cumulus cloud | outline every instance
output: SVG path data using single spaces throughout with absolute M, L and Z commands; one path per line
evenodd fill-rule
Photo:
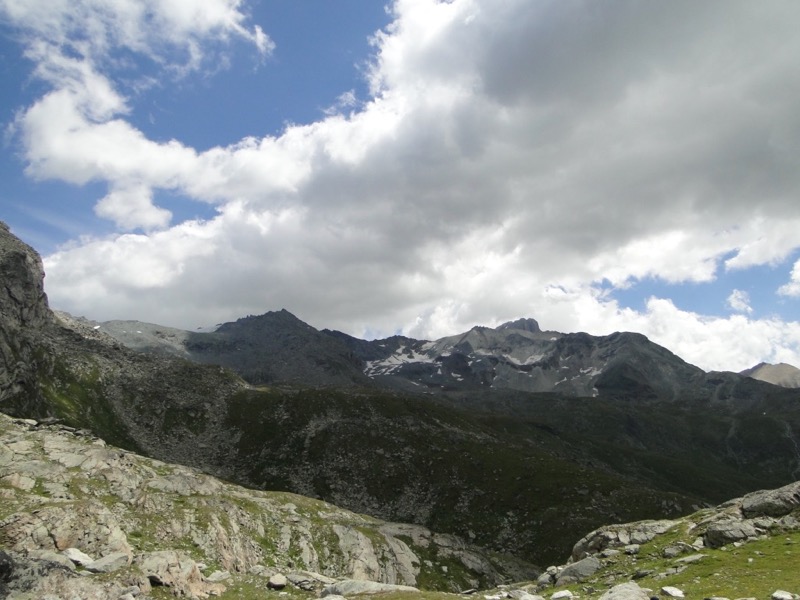
M 737 312 L 750 314 L 754 311 L 750 305 L 750 299 L 749 294 L 745 291 L 734 289 L 728 297 L 727 300 L 727 304 L 729 308 Z
M 778 290 L 778 294 L 784 296 L 797 298 L 800 297 L 800 259 L 794 265 L 790 277 L 790 281 L 782 286 Z
M 243 39 L 267 54 L 272 44 L 260 28 L 250 27 L 238 0 L 168 3 L 120 0 L 100 10 L 99 1 L 57 2 L 46 20 L 5 0 L 2 13 L 44 47 L 30 53 L 52 90 L 23 111 L 17 122 L 30 176 L 110 185 L 96 211 L 126 229 L 147 229 L 150 233 L 84 240 L 47 258 L 49 296 L 61 308 L 99 318 L 128 317 L 191 327 L 285 306 L 314 325 L 375 334 L 407 333 L 426 338 L 529 314 L 553 329 L 605 332 L 611 326 L 642 331 L 704 366 L 716 368 L 796 355 L 800 342 L 794 324 L 749 320 L 741 314 L 715 319 L 681 311 L 664 299 L 652 299 L 643 312 L 620 308 L 597 287 L 600 282 L 622 288 L 648 277 L 674 283 L 713 280 L 720 271 L 781 262 L 799 245 L 800 125 L 800 38 L 796 34 L 800 5 L 780 2 L 756 6 L 748 2 L 590 3 L 556 0 L 509 0 L 500 6 L 487 0 L 397 0 L 391 5 L 392 24 L 373 36 L 374 55 L 368 75 L 372 96 L 360 102 L 344 91 L 337 107 L 315 123 L 287 126 L 283 133 L 199 151 L 178 140 L 152 141 L 125 119 L 130 104 L 109 66 L 119 47 L 189 71 L 231 39 Z M 159 189 L 216 206 L 214 219 L 173 224 L 167 211 L 153 203 Z M 748 314 L 746 298 L 731 296 L 731 307 Z M 758 358 L 751 346 L 755 334 L 767 336 Z M 74 60 L 63 53 L 47 58 L 59 44 L 73 48 Z

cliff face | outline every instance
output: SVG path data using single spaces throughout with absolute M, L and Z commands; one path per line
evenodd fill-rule
M 43 285 L 44 272 L 41 259 L 33 249 L 11 234 L 6 224 L 0 222 L 0 272 L 3 278 L 0 287 L 0 408 L 14 401 L 18 403 L 36 395 L 36 371 L 43 357 L 37 352 L 39 332 L 52 324 L 52 314 L 49 309 Z

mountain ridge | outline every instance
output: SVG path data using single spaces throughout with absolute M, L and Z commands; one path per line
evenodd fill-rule
M 222 324 L 214 332 L 204 333 L 176 330 L 146 323 L 118 321 L 91 322 L 121 343 L 138 350 L 177 355 L 197 362 L 219 364 L 232 368 L 252 384 L 302 381 L 308 385 L 329 386 L 374 384 L 411 393 L 423 391 L 481 389 L 485 386 L 531 392 L 555 392 L 574 397 L 595 397 L 604 390 L 617 393 L 626 388 L 630 394 L 662 398 L 673 398 L 680 393 L 672 382 L 678 380 L 691 383 L 699 381 L 705 373 L 639 333 L 619 332 L 606 336 L 542 331 L 535 319 L 521 319 L 505 323 L 495 328 L 476 326 L 465 332 L 431 341 L 398 336 L 375 340 L 362 340 L 341 332 L 324 329 L 320 332 L 283 309 Z M 153 332 L 148 343 L 127 331 L 132 327 L 140 328 Z

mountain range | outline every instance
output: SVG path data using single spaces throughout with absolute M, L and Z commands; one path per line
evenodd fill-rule
M 132 321 L 95 322 L 50 310 L 44 290 L 42 262 L 36 252 L 0 225 L 0 411 L 13 416 L 88 430 L 108 443 L 159 460 L 180 464 L 250 488 L 297 493 L 389 522 L 405 522 L 463 539 L 483 551 L 510 557 L 531 568 L 564 561 L 576 539 L 604 524 L 650 518 L 673 518 L 757 489 L 784 486 L 800 477 L 800 391 L 732 372 L 704 372 L 638 334 L 618 333 L 602 337 L 542 331 L 534 319 L 524 319 L 493 328 L 477 327 L 458 336 L 429 341 L 400 337 L 368 341 L 307 325 L 285 310 L 247 317 L 208 330 L 191 332 Z

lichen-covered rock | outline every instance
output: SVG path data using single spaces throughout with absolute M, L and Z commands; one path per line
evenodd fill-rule
M 667 520 L 648 520 L 631 523 L 605 526 L 591 532 L 585 536 L 574 545 L 572 553 L 572 560 L 577 561 L 600 552 L 608 548 L 624 548 L 645 543 L 676 526 L 679 521 Z
M 288 494 L 247 490 L 187 468 L 140 457 L 63 426 L 14 421 L 0 413 L 0 491 L 3 497 L 0 533 L 8 550 L 56 559 L 71 568 L 79 564 L 88 570 L 108 572 L 129 565 L 131 556 L 139 556 L 133 566 L 134 573 L 143 566 L 142 552 L 171 552 L 176 548 L 195 548 L 205 561 L 233 574 L 256 571 L 268 577 L 281 570 L 294 574 L 299 589 L 317 590 L 341 577 L 368 579 L 384 583 L 414 586 L 420 574 L 434 575 L 452 591 L 473 587 L 480 581 L 494 585 L 517 570 L 502 571 L 495 565 L 496 558 L 454 536 L 434 534 L 424 527 L 381 522 L 317 501 Z M 182 569 L 186 564 L 183 558 L 174 560 Z M 423 554 L 437 558 L 427 562 L 421 558 Z M 162 582 L 158 571 L 149 574 Z M 30 482 L 19 486 L 22 477 Z

